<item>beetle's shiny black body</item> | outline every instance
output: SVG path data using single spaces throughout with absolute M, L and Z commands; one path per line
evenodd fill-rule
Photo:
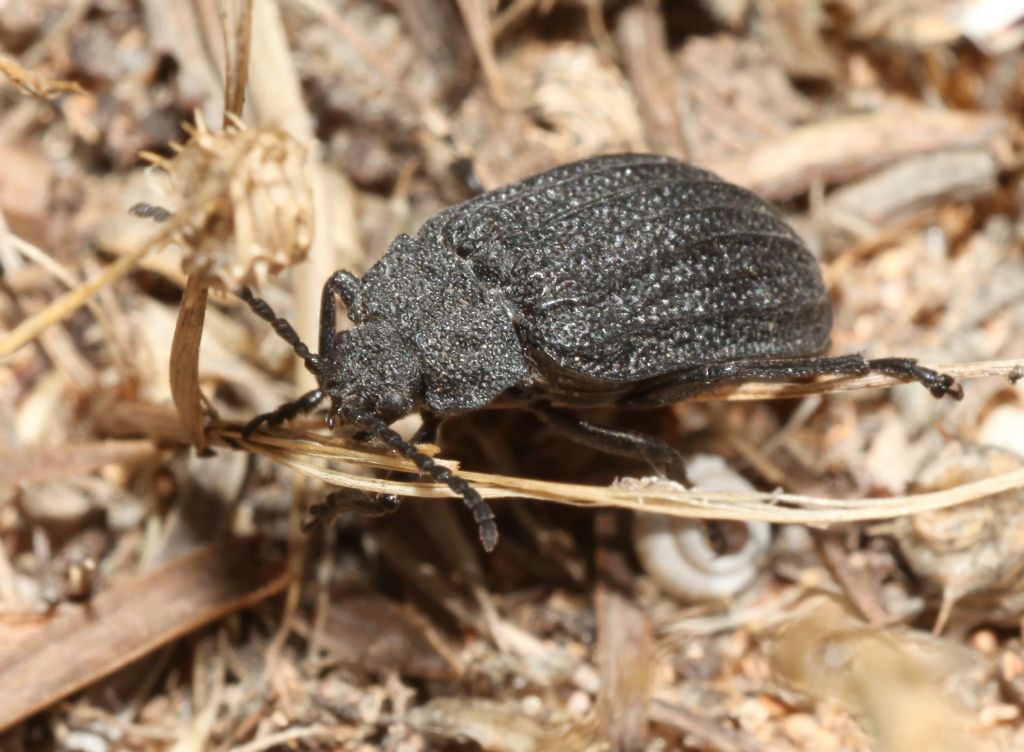
M 435 419 L 510 398 L 585 442 L 608 451 L 644 456 L 660 467 L 680 465 L 673 450 L 656 440 L 594 426 L 557 411 L 554 406 L 666 404 L 723 384 L 880 370 L 921 381 L 937 396 L 960 393 L 953 380 L 903 359 L 868 361 L 859 356 L 819 357 L 829 343 L 831 308 L 816 260 L 779 214 L 755 195 L 692 166 L 656 155 L 613 155 L 566 165 L 446 209 L 427 221 L 414 236 L 399 236 L 362 280 L 338 271 L 324 288 L 319 355 L 311 354 L 287 325 L 247 291 L 242 296 L 288 340 L 319 379 L 319 389 L 249 424 L 276 423 L 331 398 L 330 422 L 337 415 L 375 435 L 460 493 L 474 509 L 487 548 L 497 537 L 489 511 L 473 489 L 386 428 L 388 422 L 419 410 Z M 335 297 L 342 299 L 355 329 L 335 334 Z

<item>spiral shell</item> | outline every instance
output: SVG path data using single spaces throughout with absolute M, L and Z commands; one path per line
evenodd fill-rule
M 633 531 L 635 549 L 645 570 L 664 590 L 683 600 L 692 601 L 728 598 L 741 591 L 752 582 L 760 571 L 760 561 L 770 545 L 771 529 L 768 523 L 758 521 L 713 523 L 718 531 L 724 535 L 726 552 L 709 539 L 709 526 L 706 522 L 664 515 L 640 513 L 634 516 Z M 712 455 L 695 455 L 686 462 L 688 475 L 695 486 L 709 490 L 736 491 L 756 490 L 747 480 L 733 470 L 719 457 Z

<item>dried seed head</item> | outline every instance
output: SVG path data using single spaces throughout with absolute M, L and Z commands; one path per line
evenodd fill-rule
M 203 271 L 232 289 L 240 285 L 261 284 L 267 277 L 305 259 L 313 234 L 313 201 L 306 147 L 280 129 L 249 129 L 235 119 L 219 134 L 212 133 L 197 114 L 196 126 L 184 125 L 191 138 L 185 145 L 170 144 L 175 155 L 169 159 L 146 152 L 142 156 L 167 172 L 172 186 L 169 199 L 178 229 L 174 239 L 184 247 L 183 266 L 186 272 Z

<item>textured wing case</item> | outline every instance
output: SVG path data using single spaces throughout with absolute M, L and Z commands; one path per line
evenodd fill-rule
M 519 336 L 548 369 L 553 366 L 586 381 L 639 382 L 707 363 L 754 358 L 802 356 L 821 352 L 828 344 L 832 312 L 816 260 L 773 208 L 749 192 L 694 167 L 661 156 L 618 155 L 571 164 L 484 195 L 438 214 L 418 234 L 465 258 L 485 285 L 500 292 L 518 314 Z

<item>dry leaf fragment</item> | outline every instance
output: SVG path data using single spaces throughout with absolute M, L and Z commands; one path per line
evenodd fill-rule
M 706 165 L 727 180 L 749 188 L 770 199 L 779 200 L 794 197 L 815 184 L 831 184 L 847 181 L 911 156 L 944 150 L 986 148 L 1009 132 L 1010 121 L 1002 115 L 986 115 L 948 110 L 934 110 L 898 102 L 876 112 L 817 121 L 763 143 L 748 153 Z
M 441 643 L 424 619 L 414 612 L 388 599 L 374 595 L 346 597 L 332 603 L 325 623 L 322 644 L 329 652 L 331 660 L 352 665 L 360 671 L 381 672 L 397 671 L 401 676 L 438 680 L 453 680 L 461 674 L 463 669 L 451 651 Z
M 837 189 L 828 199 L 828 211 L 836 210 L 854 216 L 862 221 L 887 225 L 955 201 L 971 200 L 993 193 L 997 186 L 999 167 L 995 158 L 985 150 L 956 150 L 924 155 L 905 160 L 856 182 Z

